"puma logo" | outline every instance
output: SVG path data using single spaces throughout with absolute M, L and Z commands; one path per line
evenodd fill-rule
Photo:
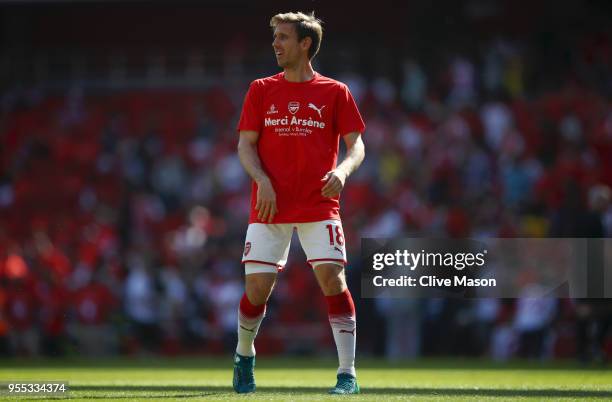
M 343 254 L 342 250 L 336 246 L 334 246 L 334 249 L 342 254 Z
M 309 103 L 308 106 L 310 108 L 316 111 L 317 111 L 318 114 L 321 119 L 322 117 L 322 112 L 326 105 L 323 105 L 320 109 L 316 107 L 313 103 Z
M 354 336 L 355 336 L 354 331 L 355 333 L 355 329 L 354 329 L 350 331 L 343 329 L 339 330 L 339 333 L 348 333 Z
M 255 332 L 254 331 L 255 328 L 249 329 L 241 325 L 240 324 L 240 328 L 247 331 L 251 332 Z

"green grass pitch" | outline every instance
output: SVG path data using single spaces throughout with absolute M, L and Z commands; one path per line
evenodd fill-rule
M 30 394 L 19 398 L 23 400 L 52 399 L 123 401 L 139 400 L 284 401 L 349 400 L 353 401 L 428 400 L 458 401 L 503 400 L 612 400 L 612 370 L 599 367 L 584 367 L 571 362 L 552 363 L 524 362 L 498 363 L 473 360 L 420 360 L 402 363 L 390 363 L 382 360 L 362 359 L 358 360 L 358 376 L 363 394 L 356 396 L 327 396 L 326 391 L 335 381 L 335 361 L 298 358 L 258 358 L 256 372 L 258 390 L 255 394 L 237 395 L 231 390 L 232 362 L 231 355 L 226 358 L 186 359 L 163 359 L 159 358 L 84 360 L 0 360 L 0 382 L 15 381 L 69 381 L 69 394 L 47 397 Z M 0 394 L 0 400 L 16 400 L 4 390 Z

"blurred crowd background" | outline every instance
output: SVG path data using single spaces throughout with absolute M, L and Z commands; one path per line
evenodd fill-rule
M 268 21 L 277 12 L 288 11 L 286 3 L 257 7 L 242 1 L 185 3 L 41 3 L 2 5 L 0 74 L 0 356 L 161 355 L 228 354 L 235 346 L 237 304 L 243 292 L 241 258 L 249 208 L 249 181 L 236 155 L 236 125 L 244 95 L 251 80 L 276 73 Z M 342 193 L 342 214 L 349 255 L 348 282 L 357 301 L 360 355 L 384 355 L 391 359 L 439 355 L 483 356 L 502 360 L 514 357 L 599 359 L 612 356 L 612 339 L 608 335 L 612 306 L 607 300 L 571 300 L 567 298 L 372 300 L 359 299 L 360 237 L 608 237 L 612 235 L 612 8 L 604 1 L 542 2 L 526 5 L 508 1 L 474 1 L 382 3 L 359 9 L 308 2 L 292 4 L 293 9 L 313 10 L 326 22 L 322 49 L 314 64 L 316 71 L 348 83 L 366 122 L 366 160 Z M 260 354 L 335 354 L 324 301 L 296 240 L 287 267 L 281 275 L 256 345 Z

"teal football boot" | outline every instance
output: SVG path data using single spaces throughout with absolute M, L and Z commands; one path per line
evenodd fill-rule
M 329 390 L 329 394 L 360 394 L 360 389 L 357 383 L 356 378 L 349 374 L 345 373 L 341 373 L 337 375 L 337 383 L 335 387 Z
M 250 393 L 255 391 L 256 387 L 254 376 L 255 358 L 254 356 L 248 357 L 239 355 L 237 352 L 234 356 L 233 387 L 237 393 Z

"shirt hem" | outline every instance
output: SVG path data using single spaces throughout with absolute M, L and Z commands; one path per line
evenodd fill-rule
M 334 220 L 341 221 L 340 215 L 338 214 L 336 215 L 328 215 L 309 217 L 293 217 L 281 219 L 280 220 L 274 219 L 272 223 L 265 222 L 261 222 L 255 219 L 249 219 L 249 224 L 253 223 L 268 224 L 276 224 L 299 223 L 309 223 L 322 221 L 329 220 Z

